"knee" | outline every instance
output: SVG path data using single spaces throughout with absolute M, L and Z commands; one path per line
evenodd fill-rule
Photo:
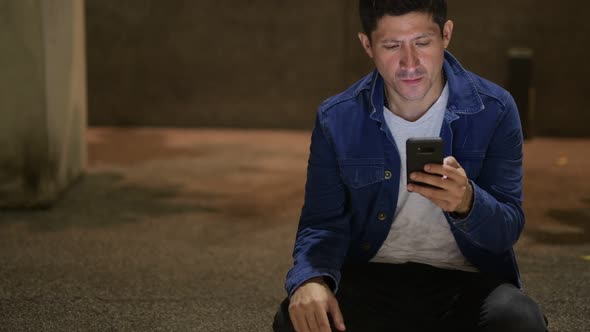
M 495 331 L 510 332 L 514 331 L 529 332 L 546 332 L 547 328 L 544 317 L 537 303 L 515 287 L 507 285 L 502 285 L 492 292 L 484 304 L 483 317 L 483 331 Z
M 289 304 L 289 300 L 287 297 L 281 304 L 278 311 L 275 315 L 272 327 L 274 332 L 295 332 L 290 319 L 288 309 Z

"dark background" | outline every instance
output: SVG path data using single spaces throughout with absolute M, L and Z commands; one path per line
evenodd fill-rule
M 316 108 L 321 101 L 345 88 L 370 70 L 371 66 L 355 36 L 359 29 L 356 0 L 289 1 L 267 0 L 236 1 L 140 0 L 86 0 L 87 28 L 89 125 L 273 128 L 311 129 Z M 530 47 L 534 52 L 533 82 L 536 92 L 532 125 L 535 135 L 556 136 L 590 136 L 586 97 L 590 67 L 587 50 L 590 39 L 590 25 L 587 18 L 590 7 L 589 1 L 508 0 L 486 1 L 450 0 L 448 17 L 456 23 L 450 50 L 466 68 L 506 87 L 508 75 L 507 50 L 512 47 Z

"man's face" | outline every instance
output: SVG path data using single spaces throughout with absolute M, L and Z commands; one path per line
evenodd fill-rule
M 388 89 L 390 101 L 400 103 L 427 101 L 438 97 L 442 88 L 442 69 L 444 58 L 444 51 L 450 41 L 453 25 L 451 21 L 447 21 L 444 27 L 442 37 L 439 27 L 433 20 L 430 14 L 414 12 L 399 16 L 393 16 L 387 15 L 379 19 L 376 30 L 372 34 L 371 42 L 365 34 L 360 32 L 359 37 L 367 54 L 373 59 L 376 67 L 384 79 Z

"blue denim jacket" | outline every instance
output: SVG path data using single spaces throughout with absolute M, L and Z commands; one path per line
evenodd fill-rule
M 304 281 L 317 276 L 329 277 L 333 281 L 334 291 L 338 288 L 341 266 L 346 263 L 366 262 L 374 256 L 386 238 L 393 222 L 399 186 L 400 158 L 392 135 L 384 120 L 383 79 L 376 70 L 343 92 L 326 100 L 320 105 L 312 135 L 304 201 L 293 252 L 294 264 L 288 273 L 285 287 L 290 296 Z M 522 149 L 523 139 L 518 112 L 513 99 L 506 90 L 464 69 L 450 53 L 446 52 L 443 69 L 450 89 L 450 95 L 440 136 L 445 140 L 445 156 L 454 156 L 465 170 L 474 188 L 474 199 L 471 213 L 463 219 L 456 219 L 452 214 L 444 213 L 462 254 L 483 273 L 490 273 L 520 287 L 520 279 L 513 248 L 524 226 L 524 216 L 522 208 Z

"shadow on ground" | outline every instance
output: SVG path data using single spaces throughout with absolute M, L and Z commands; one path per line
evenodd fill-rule
M 542 244 L 557 245 L 577 245 L 590 243 L 590 199 L 584 199 L 581 201 L 588 206 L 579 208 L 559 209 L 553 208 L 546 211 L 545 215 L 551 219 L 557 221 L 561 226 L 565 226 L 565 230 L 549 230 L 538 228 L 527 231 L 527 236 L 531 237 L 534 241 Z
M 190 200 L 178 201 L 184 189 L 176 185 L 152 187 L 124 182 L 124 176 L 116 173 L 106 173 L 88 174 L 70 188 L 64 196 L 56 205 L 49 209 L 27 210 L 13 210 L 3 211 L 0 215 L 0 224 L 23 222 L 33 230 L 42 231 L 54 231 L 72 227 L 108 227 L 119 224 L 143 221 L 147 217 L 156 217 L 172 215 L 196 213 L 215 213 L 217 209 L 207 203 L 217 198 L 215 193 L 203 193 L 190 191 Z

